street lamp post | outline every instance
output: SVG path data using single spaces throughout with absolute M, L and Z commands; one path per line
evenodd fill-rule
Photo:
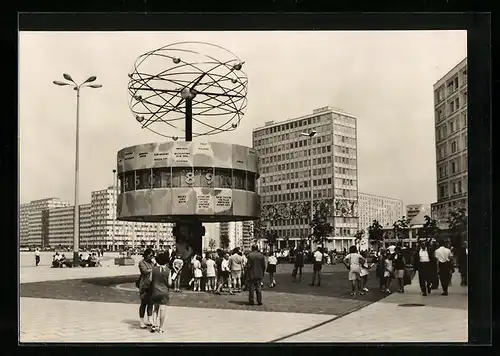
M 69 74 L 63 74 L 63 78 L 67 81 L 53 81 L 54 84 L 60 86 L 72 86 L 77 95 L 76 116 L 76 141 L 75 164 L 75 173 L 74 202 L 74 225 L 73 248 L 73 266 L 79 266 L 79 191 L 78 193 L 79 187 L 79 107 L 80 91 L 82 87 L 101 88 L 102 84 L 87 84 L 95 81 L 98 77 L 94 76 L 90 77 L 82 83 L 78 85 L 76 83 Z
M 310 142 L 310 165 L 310 220 L 312 224 L 312 222 L 314 218 L 314 213 L 313 192 L 313 168 L 312 145 L 312 138 L 316 135 L 317 131 L 313 130 L 308 133 L 304 132 L 303 132 L 299 135 L 308 137 Z M 311 236 L 313 233 L 313 228 L 311 225 Z

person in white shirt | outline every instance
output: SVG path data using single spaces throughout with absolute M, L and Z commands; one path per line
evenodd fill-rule
M 314 286 L 315 284 L 316 278 L 317 276 L 318 282 L 317 286 L 319 287 L 321 283 L 321 272 L 324 259 L 324 254 L 322 253 L 322 249 L 321 247 L 317 247 L 317 251 L 314 253 L 313 258 L 313 276 L 312 283 L 309 285 Z
M 439 248 L 435 250 L 434 254 L 437 261 L 438 271 L 439 276 L 443 292 L 441 295 L 446 296 L 448 295 L 448 288 L 450 279 L 451 267 L 451 250 L 445 247 L 443 241 L 439 241 Z
M 267 266 L 266 272 L 269 273 L 269 287 L 272 288 L 276 286 L 276 282 L 274 276 L 275 272 L 276 274 L 276 270 L 277 262 L 278 262 L 277 258 L 274 253 L 269 253 L 268 261 Z
M 365 294 L 363 290 L 361 290 L 360 278 L 361 270 L 362 265 L 367 261 L 357 252 L 356 246 L 351 246 L 349 249 L 349 254 L 344 258 L 343 262 L 349 270 L 349 281 L 351 281 L 352 289 L 351 296 L 355 296 L 357 292 L 361 295 Z
M 423 296 L 427 296 L 427 294 L 431 293 L 432 287 L 432 281 L 433 269 L 431 263 L 432 256 L 425 241 L 421 240 L 419 244 L 420 245 L 418 249 L 415 257 L 414 270 L 418 272 L 420 288 Z

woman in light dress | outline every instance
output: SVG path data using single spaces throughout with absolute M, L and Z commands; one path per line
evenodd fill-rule
M 201 291 L 201 279 L 203 275 L 202 270 L 201 262 L 201 258 L 200 256 L 196 256 L 193 260 L 193 266 L 194 284 L 193 291 Z

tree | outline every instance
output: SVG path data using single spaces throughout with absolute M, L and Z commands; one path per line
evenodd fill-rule
M 144 248 L 146 246 L 146 242 L 143 238 L 140 242 L 141 246 Z
M 467 230 L 468 226 L 467 221 L 468 219 L 465 208 L 459 208 L 450 212 L 447 220 L 449 229 L 452 237 L 452 245 L 455 247 L 459 247 L 463 241 L 467 240 Z
M 357 231 L 355 235 L 355 242 L 356 246 L 359 246 L 363 237 L 364 237 L 365 232 L 364 229 L 361 229 Z
M 264 238 L 263 235 L 263 230 L 264 230 L 261 219 L 259 219 L 253 221 L 253 233 L 254 239 L 258 240 Z
M 325 248 L 325 240 L 333 234 L 334 230 L 330 223 L 327 222 L 327 218 L 331 215 L 331 210 L 330 205 L 325 202 L 326 201 L 321 201 L 318 206 L 314 214 L 313 219 L 310 225 L 313 230 L 312 239 L 314 243 L 320 243 Z
M 216 242 L 212 237 L 209 241 L 209 245 L 208 243 L 210 251 L 214 251 L 216 246 Z
M 265 238 L 270 249 L 271 253 L 272 253 L 276 244 L 278 240 L 278 233 L 275 231 L 266 229 L 265 232 Z
M 433 238 L 435 239 L 439 236 L 440 230 L 435 219 L 433 219 L 427 215 L 424 216 L 425 222 L 422 229 L 423 237 L 427 240 L 429 240 Z
M 410 220 L 405 218 L 406 217 L 402 217 L 402 218 L 393 223 L 393 229 L 394 235 L 396 239 L 403 239 L 408 238 L 409 228 L 409 224 Z
M 165 241 L 163 239 L 159 239 L 159 245 L 162 246 L 164 245 Z
M 229 246 L 229 242 L 230 242 L 228 234 L 224 233 L 220 235 L 220 239 L 219 244 L 220 242 L 220 247 L 223 249 L 227 249 Z
M 383 228 L 377 220 L 373 220 L 372 225 L 368 227 L 368 234 L 370 242 L 373 245 L 377 244 L 377 250 L 380 246 L 380 242 L 383 241 L 384 237 L 384 233 Z

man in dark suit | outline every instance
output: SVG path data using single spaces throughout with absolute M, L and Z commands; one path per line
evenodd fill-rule
M 248 254 L 247 269 L 247 274 L 249 289 L 249 304 L 254 306 L 254 291 L 256 291 L 257 299 L 257 304 L 262 306 L 262 298 L 261 283 L 264 276 L 265 271 L 266 267 L 265 258 L 263 254 L 259 251 L 256 245 L 252 245 L 252 251 Z

